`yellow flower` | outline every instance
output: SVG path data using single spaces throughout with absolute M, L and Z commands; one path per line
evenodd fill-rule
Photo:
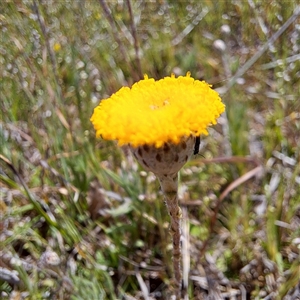
M 57 42 L 53 45 L 53 50 L 56 52 L 60 51 L 61 47 L 61 44 Z
M 225 105 L 222 102 L 217 92 L 213 90 L 206 82 L 193 79 L 189 72 L 184 76 L 180 76 L 177 78 L 173 75 L 157 81 L 150 79 L 146 76 L 130 88 L 124 87 L 107 99 L 102 100 L 99 105 L 94 110 L 91 120 L 94 126 L 97 135 L 107 140 L 117 140 L 119 145 L 130 144 L 134 147 L 145 145 L 153 145 L 158 148 L 166 142 L 178 144 L 182 137 L 191 135 L 196 136 L 203 134 L 208 135 L 207 128 L 212 124 L 216 124 L 216 120 L 225 109 Z

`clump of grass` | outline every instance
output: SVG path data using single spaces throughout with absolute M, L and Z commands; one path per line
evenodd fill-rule
M 299 196 L 300 192 L 299 105 L 299 27 L 295 20 L 285 29 L 284 24 L 293 14 L 297 18 L 296 2 L 283 3 L 277 0 L 271 3 L 194 1 L 185 2 L 102 2 L 109 10 L 106 15 L 100 2 L 21 2 L 2 5 L 1 20 L 1 72 L 0 175 L 1 209 L 0 282 L 1 298 L 6 299 L 17 297 L 35 299 L 102 299 L 143 298 L 168 299 L 168 287 L 170 278 L 171 250 L 168 234 L 168 219 L 158 185 L 152 174 L 143 172 L 125 149 L 119 150 L 114 144 L 95 139 L 89 119 L 94 106 L 102 99 L 119 89 L 123 85 L 131 85 L 142 72 L 159 79 L 171 73 L 184 74 L 190 69 L 193 76 L 210 82 L 221 92 L 229 114 L 202 140 L 201 157 L 193 158 L 182 172 L 183 182 L 180 188 L 181 205 L 186 213 L 184 219 L 186 226 L 183 242 L 187 243 L 184 264 L 188 298 L 193 299 L 219 298 L 246 299 L 295 299 L 299 293 Z M 48 250 L 59 256 L 59 262 L 51 259 L 42 261 Z M 213 46 L 215 40 L 222 40 L 226 47 L 223 52 Z M 282 27 L 285 31 L 271 43 L 267 43 Z M 126 60 L 121 55 L 121 46 L 125 50 Z M 250 62 L 247 72 L 239 72 Z M 264 172 L 252 171 L 259 166 Z M 228 84 L 233 77 L 235 85 Z M 250 61 L 257 54 L 256 61 Z

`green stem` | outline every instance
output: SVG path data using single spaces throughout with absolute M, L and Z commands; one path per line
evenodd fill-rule
M 158 177 L 162 190 L 164 194 L 166 203 L 170 217 L 170 234 L 172 235 L 173 249 L 173 261 L 174 279 L 175 291 L 176 299 L 181 299 L 182 276 L 181 261 L 181 248 L 180 244 L 181 232 L 181 219 L 182 215 L 178 200 L 178 173 L 171 175 L 164 175 Z

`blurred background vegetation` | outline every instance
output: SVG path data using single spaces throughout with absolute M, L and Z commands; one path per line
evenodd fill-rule
M 192 158 L 181 172 L 180 196 L 183 215 L 184 284 L 187 290 L 186 299 L 300 299 L 300 145 L 300 26 L 298 1 L 238 1 L 193 1 L 105 1 L 5 0 L 0 3 L 1 40 L 0 49 L 1 70 L 0 177 L 0 296 L 4 299 L 168 299 L 171 274 L 171 241 L 168 231 L 169 220 L 158 183 L 153 175 L 142 170 L 125 147 L 120 150 L 115 143 L 96 139 L 89 119 L 96 105 L 123 86 L 130 86 L 146 74 L 157 79 L 171 74 L 184 75 L 189 70 L 194 78 L 206 80 L 218 90 L 227 108 L 218 125 L 210 129 L 210 136 L 202 137 L 200 154 Z

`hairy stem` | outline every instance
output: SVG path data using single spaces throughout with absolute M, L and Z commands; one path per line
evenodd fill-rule
M 158 177 L 162 190 L 164 194 L 166 203 L 170 217 L 170 232 L 172 236 L 173 248 L 173 267 L 175 283 L 175 289 L 176 299 L 181 299 L 182 272 L 181 267 L 181 248 L 180 244 L 181 232 L 181 227 L 180 223 L 182 215 L 181 210 L 178 203 L 178 196 L 177 192 L 178 188 L 178 177 L 177 173 L 172 175 L 166 175 Z

